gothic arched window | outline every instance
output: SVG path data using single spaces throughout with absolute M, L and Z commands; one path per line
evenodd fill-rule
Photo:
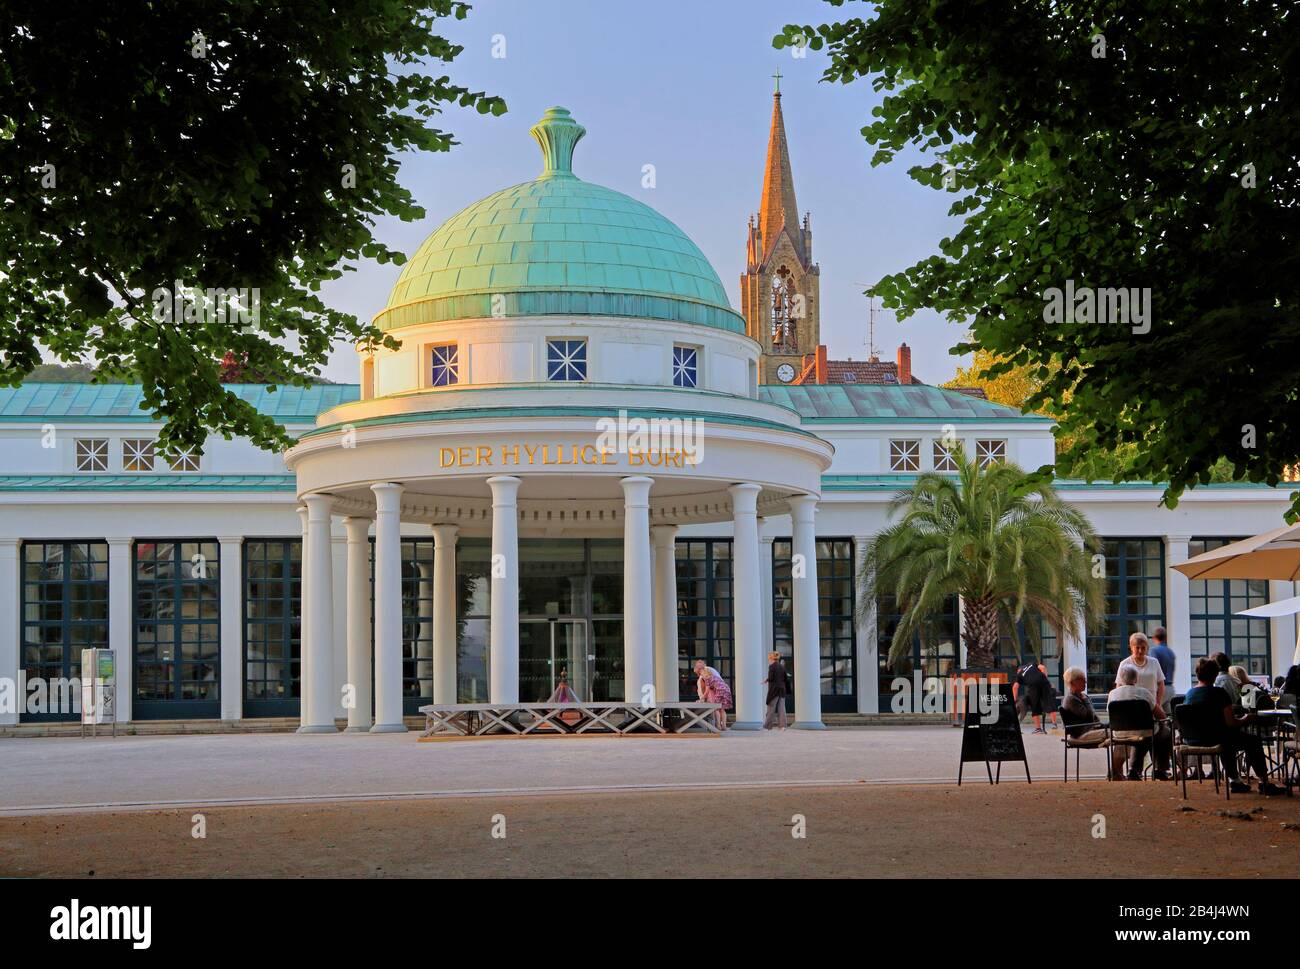
M 794 350 L 797 346 L 794 315 L 792 309 L 796 298 L 791 277 L 786 267 L 781 266 L 773 277 L 772 292 L 772 321 L 771 340 L 773 349 Z

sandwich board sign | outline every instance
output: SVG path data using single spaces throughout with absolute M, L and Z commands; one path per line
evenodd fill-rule
M 97 725 L 103 723 L 112 724 L 115 737 L 116 712 L 115 707 L 116 677 L 115 654 L 112 649 L 94 648 L 81 650 L 81 724 L 84 737 L 86 724 L 91 725 L 93 737 L 97 732 Z
M 1024 765 L 1027 783 L 1031 781 L 1019 718 L 1013 699 L 1010 683 L 987 684 L 987 689 L 997 688 L 989 697 L 994 701 L 989 712 L 985 712 L 986 705 L 982 703 L 968 705 L 964 719 L 958 781 L 960 787 L 964 763 L 984 761 L 991 785 L 1000 782 L 1001 763 L 1005 761 L 1021 761 Z M 990 765 L 994 762 L 998 764 L 996 781 Z

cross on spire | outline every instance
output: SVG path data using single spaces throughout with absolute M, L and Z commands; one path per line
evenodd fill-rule
M 778 67 L 777 72 L 771 75 L 775 80 L 775 92 L 778 96 L 780 93 L 779 84 L 780 86 L 780 80 L 783 76 L 780 72 Z

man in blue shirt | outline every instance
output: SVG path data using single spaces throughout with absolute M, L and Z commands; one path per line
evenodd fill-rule
M 1151 636 L 1153 643 L 1150 655 L 1157 660 L 1163 673 L 1165 688 L 1163 706 L 1166 715 L 1170 715 L 1171 703 L 1174 693 L 1174 682 L 1176 659 L 1174 652 L 1166 641 L 1166 631 L 1164 627 L 1157 627 Z

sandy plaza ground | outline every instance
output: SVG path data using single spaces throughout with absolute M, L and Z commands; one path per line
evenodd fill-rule
M 1215 797 L 1212 784 L 1192 785 L 1187 803 L 1174 784 L 1105 783 L 1100 753 L 1084 759 L 1085 783 L 1062 785 L 1060 737 L 1025 736 L 1035 782 L 1026 786 L 1020 765 L 1006 765 L 1002 785 L 990 787 L 981 764 L 967 764 L 964 784 L 955 786 L 958 732 L 942 725 L 758 734 L 732 732 L 720 739 L 567 738 L 417 743 L 414 735 L 345 736 L 243 735 L 8 740 L 0 744 L 0 771 L 9 780 L 0 791 L 0 876 L 140 877 L 157 876 L 689 876 L 702 843 L 724 858 L 719 874 L 746 876 L 982 877 L 1089 873 L 1098 877 L 1182 876 L 1293 877 L 1300 872 L 1300 798 Z M 199 814 L 207 837 L 193 837 Z

